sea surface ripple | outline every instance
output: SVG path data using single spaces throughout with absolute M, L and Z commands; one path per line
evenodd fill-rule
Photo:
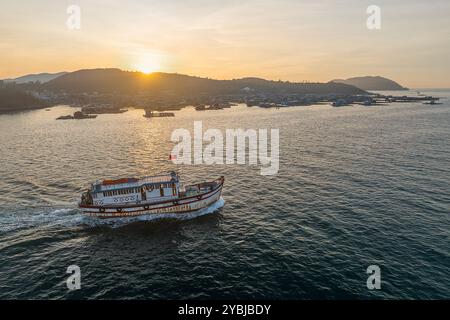
M 97 119 L 74 121 L 55 121 L 55 117 L 75 111 L 65 106 L 10 115 L 0 115 L 0 298 L 41 299 L 217 299 L 221 298 L 272 299 L 450 299 L 450 116 L 449 91 L 431 92 L 444 98 L 442 105 L 428 106 L 417 103 L 374 107 L 355 106 L 336 108 L 325 106 L 295 107 L 278 110 L 239 106 L 219 111 L 198 112 L 190 108 L 177 112 L 175 118 L 145 119 L 141 109 L 117 115 L 100 115 Z M 164 219 L 145 217 L 104 222 L 82 216 L 76 205 L 80 193 L 94 180 L 113 177 L 146 175 L 176 169 L 187 183 L 213 179 L 224 174 L 226 178 L 223 198 L 210 209 L 176 218 Z M 211 128 L 280 128 L 280 171 L 274 176 L 262 176 L 258 166 L 234 165 L 174 165 L 167 159 L 174 144 L 170 141 L 171 132 L 178 127 L 193 130 L 194 120 L 202 120 L 204 129 Z M 366 268 L 371 265 L 381 266 L 382 290 L 368 290 Z M 69 291 L 66 286 L 68 265 L 78 265 L 81 269 L 81 290 Z

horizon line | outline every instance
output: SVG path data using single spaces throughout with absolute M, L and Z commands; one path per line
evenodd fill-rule
M 382 77 L 390 80 L 397 81 L 394 79 L 392 79 L 385 76 L 377 75 L 356 75 L 348 77 L 336 77 L 330 80 L 321 82 L 320 81 L 302 80 L 297 80 L 293 81 L 291 80 L 275 79 L 267 78 L 256 76 L 246 76 L 231 78 L 225 78 L 221 79 L 210 76 L 201 76 L 171 71 L 154 71 L 147 73 L 134 69 L 123 69 L 119 67 L 95 67 L 91 68 L 82 68 L 71 71 L 57 71 L 53 72 L 47 71 L 28 73 L 14 77 L 11 76 L 7 78 L 1 78 L 2 81 L 9 80 L 14 80 L 22 77 L 29 76 L 44 74 L 72 73 L 85 70 L 98 70 L 115 69 L 126 72 L 133 72 L 142 74 L 148 76 L 159 73 L 166 74 L 174 74 L 193 77 L 222 81 L 231 80 L 238 80 L 251 78 L 277 82 L 279 81 L 283 82 L 296 83 L 328 83 L 334 80 L 346 80 L 351 78 L 360 77 Z M 399 84 L 411 90 L 424 89 L 450 89 L 450 87 L 439 87 L 417 86 L 412 87 Z

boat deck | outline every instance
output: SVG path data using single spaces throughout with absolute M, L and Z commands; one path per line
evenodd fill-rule
M 142 177 L 130 182 L 105 184 L 104 181 L 100 180 L 96 181 L 93 186 L 94 186 L 95 192 L 111 191 L 111 190 L 127 188 L 139 187 L 146 184 L 152 184 L 169 183 L 174 182 L 178 182 L 178 176 L 170 173 L 165 173 L 167 174 L 163 174 L 152 176 L 148 176 Z

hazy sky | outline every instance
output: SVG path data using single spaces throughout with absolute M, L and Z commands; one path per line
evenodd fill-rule
M 450 0 L 417 1 L 345 0 L 175 0 L 146 1 L 92 0 L 0 0 L 0 78 L 15 77 L 29 73 L 71 71 L 84 68 L 111 67 L 134 70 L 174 72 L 225 79 L 249 76 L 296 81 L 308 80 L 325 82 L 332 79 L 363 75 L 382 75 L 393 79 L 408 87 L 450 87 Z M 73 3 L 81 7 L 81 30 L 71 30 L 66 27 L 67 7 Z M 370 30 L 366 27 L 367 7 L 374 4 L 381 8 L 381 30 Z

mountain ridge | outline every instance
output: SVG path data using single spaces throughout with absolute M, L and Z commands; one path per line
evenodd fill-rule
M 115 68 L 108 68 L 104 69 L 84 69 L 65 74 L 42 85 L 49 90 L 59 90 L 77 93 L 88 92 L 119 93 L 137 93 L 144 92 L 148 94 L 158 94 L 162 93 L 178 95 L 221 94 L 239 94 L 243 88 L 250 88 L 258 92 L 277 94 L 367 94 L 364 90 L 343 83 L 300 83 L 284 81 L 275 81 L 252 77 L 228 80 L 219 80 L 175 73 L 154 72 L 148 75 L 137 71 L 125 71 Z
M 358 77 L 354 77 L 346 79 L 336 79 L 329 82 L 340 83 L 352 85 L 363 90 L 383 91 L 404 90 L 410 90 L 407 88 L 402 86 L 398 83 L 390 79 L 384 77 L 378 76 L 362 76 Z
M 22 84 L 30 82 L 36 82 L 45 83 L 54 79 L 58 77 L 70 73 L 63 71 L 65 72 L 51 73 L 47 73 L 29 74 L 15 78 L 4 79 L 2 80 L 6 83 L 10 83 L 14 82 L 18 84 Z

